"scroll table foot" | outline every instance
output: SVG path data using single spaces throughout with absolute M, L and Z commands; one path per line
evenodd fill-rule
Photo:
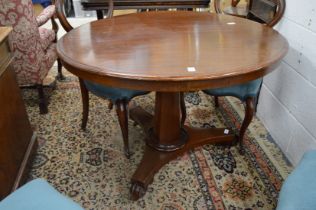
M 213 128 L 205 129 L 196 128 L 192 128 L 185 126 L 184 129 L 186 130 L 188 137 L 188 142 L 180 149 L 173 151 L 160 151 L 150 146 L 146 145 L 144 155 L 138 167 L 131 180 L 132 185 L 131 188 L 131 194 L 132 200 L 136 200 L 145 195 L 148 185 L 152 183 L 155 174 L 166 164 L 186 152 L 198 146 L 206 144 L 221 144 L 230 145 L 235 141 L 235 136 L 230 129 Z M 150 141 L 151 136 L 147 136 L 148 139 L 147 142 Z

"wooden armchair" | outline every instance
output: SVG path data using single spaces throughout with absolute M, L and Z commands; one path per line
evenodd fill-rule
M 215 105 L 218 106 L 218 96 L 233 96 L 239 98 L 245 105 L 245 116 L 240 129 L 238 137 L 238 141 L 240 145 L 240 151 L 243 155 L 243 138 L 246 131 L 249 125 L 252 120 L 254 112 L 255 111 L 259 95 L 263 79 L 262 78 L 242 84 L 229 87 L 203 90 L 205 94 L 211 95 L 215 97 Z M 249 10 L 246 17 L 247 18 L 266 25 L 272 28 L 280 20 L 284 13 L 285 9 L 285 0 L 252 0 L 249 6 Z M 219 4 L 220 0 L 215 0 L 215 6 Z
M 229 6 L 226 6 L 226 4 L 222 10 L 222 3 L 228 0 L 214 0 L 214 6 L 216 13 L 223 13 L 228 15 L 232 15 L 240 17 L 246 17 L 248 12 L 249 6 L 249 2 L 250 4 L 251 0 L 246 0 L 248 1 L 241 5 L 240 4 L 240 0 L 231 0 L 231 2 Z
M 91 81 L 85 80 L 79 78 L 80 87 L 81 89 L 83 108 L 82 129 L 85 129 L 87 124 L 89 109 L 89 92 L 90 92 L 99 97 L 104 98 L 110 100 L 109 108 L 112 109 L 114 103 L 115 106 L 123 138 L 125 155 L 128 159 L 131 153 L 129 149 L 128 134 L 128 105 L 130 100 L 135 97 L 141 95 L 149 93 L 144 91 L 131 90 L 120 88 L 116 88 L 110 87 L 95 83 Z M 67 32 L 71 31 L 73 28 L 67 20 L 64 14 L 63 9 L 63 0 L 57 0 L 56 3 L 57 11 L 57 15 L 59 19 L 61 24 Z M 106 17 L 108 18 L 112 17 L 113 11 L 113 1 L 109 0 L 108 11 Z
M 58 29 L 57 25 L 53 17 L 55 13 L 55 5 L 47 6 L 39 16 L 35 17 L 31 0 L 2 0 L 0 8 L 0 26 L 11 26 L 13 30 L 9 37 L 9 41 L 11 50 L 14 55 L 14 58 L 12 64 L 17 76 L 17 79 L 20 86 L 37 86 L 39 97 L 39 103 L 40 113 L 43 114 L 48 112 L 46 99 L 45 98 L 43 88 L 43 80 L 47 75 L 53 64 L 57 59 L 56 44 L 57 38 L 56 36 Z M 53 30 L 40 27 L 50 19 L 52 22 Z M 59 78 L 62 78 L 61 63 L 58 61 L 58 72 Z
M 261 23 L 266 24 L 272 28 L 282 17 L 284 13 L 285 9 L 285 0 L 248 0 L 247 3 L 242 6 L 238 6 L 241 0 L 231 0 L 231 5 L 222 9 L 222 2 L 226 0 L 214 0 L 214 6 L 216 13 L 220 14 L 220 13 L 242 17 L 256 21 Z

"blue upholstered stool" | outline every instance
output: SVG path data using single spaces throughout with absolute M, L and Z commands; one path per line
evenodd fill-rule
M 253 116 L 255 109 L 254 107 L 257 100 L 258 94 L 263 80 L 264 79 L 260 78 L 255 80 L 242 84 L 232 86 L 223 88 L 219 88 L 203 90 L 203 92 L 209 95 L 214 96 L 215 96 L 215 104 L 217 108 L 218 106 L 218 97 L 221 96 L 232 96 L 240 99 L 245 105 L 245 116 L 241 126 L 240 131 L 239 129 L 238 141 L 240 145 L 240 153 L 242 154 L 244 153 L 243 144 L 243 139 L 245 132 L 247 129 L 253 117 Z
M 294 170 L 288 177 L 283 184 L 279 197 L 278 205 L 277 206 L 277 210 L 316 210 L 316 151 L 310 151 L 305 154 L 299 164 Z
M 64 196 L 57 191 L 44 180 L 42 179 L 36 179 L 26 184 L 11 194 L 0 202 L 0 210 L 85 210 L 70 199 Z

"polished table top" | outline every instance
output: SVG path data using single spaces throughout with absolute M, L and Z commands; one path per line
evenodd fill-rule
M 270 28 L 248 20 L 231 16 L 192 12 L 149 12 L 131 14 L 93 22 L 84 25 L 73 30 L 59 40 L 57 49 L 59 54 L 67 65 L 84 71 L 80 73 L 97 75 L 98 79 L 91 79 L 101 81 L 100 77 L 114 79 L 113 86 L 147 90 L 174 90 L 173 86 L 177 84 L 177 90 L 180 91 L 222 86 L 239 83 L 257 78 L 267 73 L 287 52 L 288 46 L 287 40 L 276 31 Z M 142 82 L 141 86 L 131 80 Z M 190 82 L 189 88 L 186 82 Z

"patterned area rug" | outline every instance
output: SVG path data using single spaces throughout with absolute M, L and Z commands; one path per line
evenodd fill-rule
M 130 179 L 142 157 L 144 146 L 144 134 L 139 126 L 134 126 L 132 121 L 129 121 L 130 143 L 133 154 L 130 160 L 126 159 L 123 152 L 123 145 L 120 131 L 115 111 L 108 109 L 108 101 L 90 95 L 90 114 L 86 132 L 80 130 L 81 114 L 81 98 L 79 86 L 76 78 L 67 73 L 67 80 L 63 82 L 58 82 L 56 89 L 46 92 L 49 97 L 49 115 L 39 115 L 36 90 L 23 90 L 23 95 L 31 122 L 38 135 L 39 149 L 30 174 L 30 178 L 42 177 L 46 179 L 61 192 L 67 195 L 87 209 L 101 210 L 106 209 L 212 209 L 218 210 L 223 209 L 235 210 L 240 209 L 274 209 L 282 182 L 291 170 L 291 168 L 259 120 L 255 118 L 245 136 L 245 149 L 247 153 L 243 156 L 239 155 L 236 147 L 225 147 L 208 145 L 197 148 L 164 166 L 156 175 L 145 196 L 134 203 L 129 198 Z M 200 92 L 186 94 L 186 104 L 188 112 L 188 118 L 186 123 L 196 127 L 224 126 L 231 127 L 235 129 L 239 127 L 243 116 L 243 109 L 239 101 L 229 97 L 220 99 L 220 108 L 215 109 L 212 98 Z M 154 103 L 154 93 L 136 98 L 135 102 L 144 108 L 152 112 Z

